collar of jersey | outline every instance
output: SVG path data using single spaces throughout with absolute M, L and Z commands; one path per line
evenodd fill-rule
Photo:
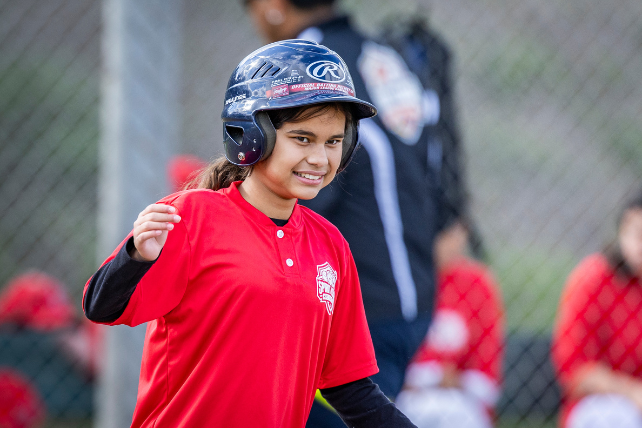
M 224 194 L 228 196 L 232 202 L 233 202 L 255 223 L 265 227 L 284 229 L 296 229 L 300 228 L 301 222 L 301 209 L 298 203 L 296 203 L 288 222 L 285 226 L 279 227 L 266 215 L 253 206 L 243 198 L 238 189 L 238 187 L 242 181 L 235 181 L 226 189 L 224 189 Z

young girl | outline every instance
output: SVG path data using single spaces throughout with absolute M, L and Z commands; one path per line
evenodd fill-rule
M 304 427 L 317 387 L 350 427 L 413 427 L 409 422 L 367 377 L 378 371 L 364 313 L 356 270 L 348 245 L 336 228 L 319 215 L 298 205 L 296 200 L 313 198 L 348 162 L 357 144 L 357 120 L 375 115 L 373 106 L 354 97 L 353 81 L 339 55 L 313 42 L 292 40 L 270 44 L 252 53 L 237 66 L 228 83 L 223 114 L 225 157 L 205 169 L 198 179 L 198 189 L 177 192 L 142 210 L 131 233 L 86 284 L 83 305 L 87 318 L 99 323 L 136 325 L 148 321 L 137 402 L 132 427 Z
M 642 294 L 641 290 L 642 262 L 642 226 L 641 193 L 640 188 L 623 208 L 618 219 L 618 231 L 616 241 L 604 252 L 590 255 L 583 259 L 570 275 L 563 291 L 553 332 L 552 360 L 557 371 L 558 379 L 563 391 L 563 400 L 560 417 L 560 426 L 564 428 L 606 428 L 611 427 L 628 428 L 641 427 L 642 387 Z

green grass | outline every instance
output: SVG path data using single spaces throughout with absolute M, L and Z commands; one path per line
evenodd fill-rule
M 533 245 L 524 248 L 507 246 L 489 251 L 492 255 L 491 265 L 501 286 L 506 312 L 506 320 L 508 331 L 517 330 L 527 330 L 539 332 L 550 330 L 554 320 L 561 292 L 567 277 L 575 265 L 577 261 L 573 255 L 562 250 L 554 250 L 542 248 Z

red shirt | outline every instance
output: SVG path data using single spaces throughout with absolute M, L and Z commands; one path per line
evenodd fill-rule
M 569 393 L 573 386 L 573 381 L 579 369 L 588 364 L 600 362 L 613 370 L 641 379 L 642 337 L 642 303 L 641 280 L 635 278 L 629 279 L 618 276 L 603 255 L 595 254 L 583 260 L 571 274 L 563 292 L 553 333 L 553 361 L 558 373 L 558 378 L 565 392 Z M 564 420 L 575 402 L 565 400 L 562 414 Z
M 217 192 L 206 190 L 189 190 L 170 195 L 159 202 L 175 206 L 182 219 L 170 233 L 159 258 L 138 284 L 124 313 L 114 324 L 136 325 L 148 321 L 136 410 L 132 427 L 191 427 L 202 426 L 249 427 L 304 427 L 317 389 L 340 385 L 372 375 L 378 371 L 364 312 L 356 269 L 348 245 L 337 229 L 322 217 L 297 204 L 287 224 L 281 228 L 242 198 L 237 182 L 230 187 Z
M 488 268 L 472 259 L 461 258 L 447 266 L 440 272 L 438 278 L 437 301 L 435 315 L 426 338 L 414 358 L 413 373 L 430 381 L 433 376 L 429 373 L 422 373 L 422 370 L 432 370 L 436 365 L 453 364 L 464 377 L 463 381 L 465 389 L 470 386 L 475 396 L 480 396 L 485 405 L 491 407 L 500 395 L 504 333 L 504 310 L 500 290 Z M 471 380 L 471 373 L 476 373 Z M 417 383 L 422 383 L 420 378 Z

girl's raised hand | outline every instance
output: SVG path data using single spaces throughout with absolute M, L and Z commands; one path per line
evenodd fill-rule
M 176 208 L 163 204 L 151 204 L 142 211 L 134 223 L 133 235 L 135 248 L 130 255 L 133 259 L 140 261 L 154 261 L 159 255 L 167 239 L 168 232 L 174 228 L 174 223 L 180 222 L 181 218 L 176 214 Z

